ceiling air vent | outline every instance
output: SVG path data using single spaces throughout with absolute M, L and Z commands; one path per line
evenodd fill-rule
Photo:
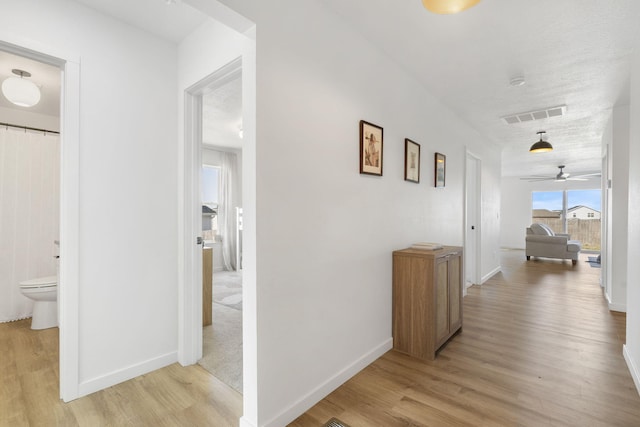
M 567 106 L 563 105 L 534 111 L 515 114 L 510 115 L 502 117 L 502 120 L 507 124 L 513 124 L 538 120 L 544 119 L 552 117 L 557 117 L 566 114 Z

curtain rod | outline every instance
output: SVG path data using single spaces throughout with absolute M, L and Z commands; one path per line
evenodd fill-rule
M 0 122 L 0 127 L 6 127 L 6 128 L 10 127 L 17 128 L 21 129 L 34 131 L 48 133 L 55 134 L 59 135 L 61 133 L 57 131 L 53 131 L 45 129 L 29 127 L 28 126 L 16 125 L 8 123 Z

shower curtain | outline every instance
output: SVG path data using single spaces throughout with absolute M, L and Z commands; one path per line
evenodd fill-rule
M 222 214 L 218 216 L 220 233 L 222 238 L 222 254 L 224 269 L 229 271 L 237 269 L 236 262 L 236 212 L 235 208 L 239 206 L 236 193 L 234 187 L 238 182 L 238 176 L 237 157 L 235 153 L 229 152 L 221 152 L 221 156 L 220 199 L 223 203 L 219 208 Z
M 12 128 L 0 128 L 0 323 L 30 317 L 32 313 L 33 302 L 21 294 L 19 287 L 21 281 L 56 274 L 55 246 L 53 241 L 59 239 L 59 204 L 60 144 L 58 135 L 38 133 Z

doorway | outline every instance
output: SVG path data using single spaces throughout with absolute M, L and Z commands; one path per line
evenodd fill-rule
M 479 272 L 480 253 L 479 249 L 480 235 L 480 214 L 481 210 L 480 206 L 481 194 L 481 160 L 467 150 L 466 154 L 465 183 L 465 229 L 464 233 L 465 245 L 465 287 L 464 292 L 466 295 L 466 289 L 474 284 L 481 284 Z
M 197 205 L 193 210 L 201 215 L 194 221 L 202 244 L 201 255 L 195 259 L 203 264 L 194 267 L 202 274 L 202 324 L 200 331 L 202 346 L 201 353 L 197 359 L 199 364 L 221 380 L 236 390 L 242 393 L 242 277 L 240 259 L 240 237 L 242 204 L 242 91 L 242 62 L 238 58 L 197 83 L 187 90 L 188 103 L 187 116 L 192 127 L 190 131 L 195 150 L 194 158 L 200 166 L 197 171 L 198 176 L 193 182 L 192 194 L 196 195 Z
M 58 130 L 62 130 L 59 136 L 59 199 L 59 268 L 58 285 L 64 283 L 63 287 L 58 286 L 59 350 L 59 378 L 60 398 L 66 402 L 73 400 L 79 396 L 78 349 L 78 303 L 79 249 L 79 188 L 78 184 L 79 168 L 79 127 L 80 71 L 79 60 L 69 57 L 61 58 L 47 52 L 32 49 L 25 40 L 14 41 L 5 35 L 0 42 L 0 51 L 52 67 L 56 70 L 58 82 L 58 99 L 59 117 L 47 126 L 58 125 Z
M 6 51 L 0 50 L 0 79 L 4 83 L 0 103 L 0 250 L 3 254 L 3 261 L 0 265 L 0 322 L 9 322 L 32 317 L 36 305 L 40 313 L 32 318 L 28 326 L 45 329 L 57 326 L 55 295 L 57 283 L 57 261 L 60 226 L 60 91 L 61 71 L 59 67 Z M 55 286 L 45 293 L 38 293 L 38 297 L 53 298 L 50 302 L 39 303 L 24 293 L 32 294 L 34 290 L 21 290 L 17 285 L 25 281 L 40 280 L 45 277 Z

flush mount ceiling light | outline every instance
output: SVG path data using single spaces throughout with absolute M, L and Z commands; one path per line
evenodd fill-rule
M 9 101 L 16 105 L 24 107 L 30 107 L 36 105 L 40 100 L 41 96 L 39 88 L 31 81 L 24 78 L 32 77 L 30 73 L 19 69 L 13 69 L 12 73 L 21 77 L 10 77 L 3 81 L 2 86 L 2 93 Z
M 454 14 L 460 12 L 473 6 L 477 4 L 481 0 L 422 0 L 423 6 L 428 10 L 434 13 L 441 14 Z
M 540 131 L 536 133 L 540 135 L 540 140 L 531 146 L 529 151 L 532 153 L 548 152 L 553 150 L 552 146 L 549 142 L 545 141 L 542 140 L 542 135 L 546 133 L 545 131 Z

